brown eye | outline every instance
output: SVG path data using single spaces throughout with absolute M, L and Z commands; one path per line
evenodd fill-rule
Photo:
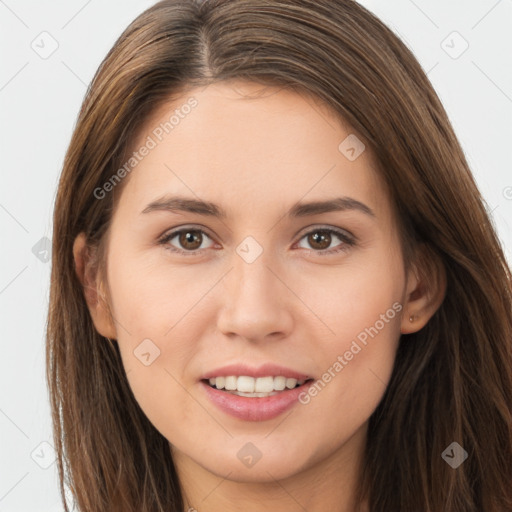
M 187 250 L 194 250 L 198 249 L 201 245 L 202 241 L 202 236 L 200 231 L 196 230 L 188 230 L 186 231 L 182 231 L 179 235 L 179 242 L 182 247 Z
M 185 228 L 173 231 L 167 234 L 160 240 L 160 244 L 164 245 L 167 250 L 185 255 L 199 255 L 203 249 L 209 248 L 213 245 L 213 241 L 202 229 Z M 210 240 L 210 246 L 204 244 L 209 242 Z
M 347 250 L 356 244 L 354 237 L 347 232 L 335 229 L 325 228 L 318 228 L 306 233 L 301 239 L 299 246 L 319 255 L 327 255 Z M 332 247 L 330 246 L 335 243 L 337 238 L 338 243 Z M 306 246 L 302 245 L 305 241 Z
M 308 236 L 308 241 L 313 248 L 321 250 L 327 249 L 330 245 L 332 240 L 331 234 L 327 231 L 319 231 L 321 230 L 310 233 Z

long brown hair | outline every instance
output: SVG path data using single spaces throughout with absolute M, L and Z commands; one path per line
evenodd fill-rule
M 289 88 L 318 99 L 354 129 L 373 151 L 399 217 L 403 246 L 412 249 L 421 245 L 442 262 L 447 275 L 447 291 L 442 305 L 422 330 L 401 337 L 392 377 L 382 401 L 371 418 L 359 495 L 368 500 L 371 512 L 499 512 L 512 510 L 512 276 L 488 213 L 444 109 L 423 70 L 408 48 L 375 16 L 352 0 L 163 0 L 139 16 L 119 38 L 98 69 L 81 108 L 62 171 L 54 210 L 53 255 L 47 338 L 47 372 L 62 493 L 64 482 L 71 487 L 80 512 L 133 512 L 182 511 L 184 505 L 167 440 L 149 423 L 130 390 L 116 343 L 110 343 L 95 331 L 75 269 L 72 249 L 75 236 L 84 231 L 90 248 L 99 248 L 104 241 L 116 199 L 128 177 L 101 200 L 95 194 L 123 164 L 135 136 L 154 110 L 185 89 L 234 78 Z M 441 453 L 455 440 L 468 452 L 468 459 L 455 470 L 444 461 Z

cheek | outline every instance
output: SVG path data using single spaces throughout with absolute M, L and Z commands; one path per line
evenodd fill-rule
M 310 310 L 318 319 L 317 326 L 325 326 L 323 338 L 326 342 L 325 349 L 332 354 L 331 348 L 337 350 L 342 349 L 360 334 L 364 339 L 364 332 L 377 324 L 377 330 L 387 336 L 391 325 L 393 332 L 392 338 L 398 332 L 397 327 L 399 323 L 401 306 L 399 302 L 402 298 L 404 282 L 402 270 L 395 257 L 383 258 L 380 253 L 359 259 L 347 260 L 347 264 L 334 267 L 330 269 L 317 269 L 314 273 L 302 273 L 295 282 L 298 292 Z
M 160 264 L 158 268 L 149 258 L 132 258 L 114 253 L 110 260 L 109 277 L 112 299 L 112 312 L 114 316 L 122 359 L 129 383 L 137 400 L 146 414 L 157 427 L 164 424 L 171 426 L 182 424 L 188 417 L 192 418 L 198 414 L 186 390 L 189 365 L 198 351 L 198 342 L 201 338 L 200 332 L 208 321 L 207 316 L 205 295 L 218 278 L 210 274 L 206 279 L 197 279 L 192 268 L 181 268 L 178 272 Z M 174 411 L 179 411 L 180 421 L 170 421 Z M 172 408 L 164 405 L 173 404 Z
M 312 459 L 322 456 L 328 456 L 333 448 L 341 446 L 365 425 L 383 397 L 393 369 L 400 332 L 400 323 L 398 319 L 400 304 L 396 302 L 392 304 L 386 301 L 381 304 L 376 301 L 360 311 L 358 315 L 348 316 L 340 315 L 337 323 L 333 323 L 336 333 L 335 339 L 324 338 L 316 348 L 317 378 L 309 388 L 299 398 L 301 410 L 296 417 L 302 417 L 301 431 L 294 434 L 313 440 L 317 439 L 320 444 Z
M 165 338 L 178 328 L 183 320 L 190 323 L 190 317 L 198 318 L 197 312 L 202 310 L 202 301 L 218 280 L 221 272 L 214 269 L 202 273 L 200 277 L 194 265 L 177 267 L 166 261 L 164 250 L 156 249 L 145 254 L 123 255 L 114 251 L 109 261 L 109 282 L 113 296 L 112 302 L 115 319 L 120 325 L 121 335 L 128 333 L 133 337 L 146 337 Z
M 399 339 L 403 307 L 401 303 L 404 281 L 400 258 L 395 254 L 390 254 L 389 258 L 383 257 L 384 250 L 379 255 L 334 270 L 330 278 L 319 281 L 319 286 L 312 288 L 310 276 L 301 285 L 310 308 L 317 313 L 326 329 L 321 329 L 322 335 L 316 338 L 315 357 L 319 377 L 316 385 L 311 387 L 306 395 L 300 401 L 316 410 L 312 416 L 324 417 L 327 410 L 332 420 L 329 424 L 334 431 L 349 422 L 355 428 L 369 417 L 382 397 L 392 372 Z

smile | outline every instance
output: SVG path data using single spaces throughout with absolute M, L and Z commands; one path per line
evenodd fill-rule
M 299 396 L 308 389 L 314 381 L 313 379 L 299 380 L 282 376 L 270 376 L 255 378 L 242 375 L 240 376 L 212 377 L 204 379 L 199 382 L 206 395 L 207 400 L 224 413 L 240 420 L 253 422 L 270 420 L 279 416 L 299 403 Z M 254 391 L 243 391 L 249 389 Z
M 255 378 L 250 376 L 220 376 L 208 379 L 209 385 L 218 390 L 222 390 L 235 395 L 249 397 L 263 397 L 272 396 L 287 389 L 293 389 L 304 384 L 305 380 L 300 380 L 293 378 L 288 378 L 284 376 L 268 376 Z

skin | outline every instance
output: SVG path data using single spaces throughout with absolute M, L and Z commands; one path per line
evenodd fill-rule
M 210 512 L 278 510 L 283 512 L 333 510 L 345 512 L 354 511 L 354 488 L 359 474 L 369 418 L 381 399 L 391 375 L 400 334 L 417 331 L 425 325 L 443 300 L 444 284 L 436 278 L 422 283 L 415 266 L 406 272 L 401 255 L 396 219 L 369 147 L 354 162 L 347 159 L 337 147 L 353 131 L 315 100 L 284 89 L 269 88 L 249 100 L 243 95 L 262 92 L 262 86 L 243 82 L 226 82 L 191 90 L 159 109 L 145 125 L 133 150 L 138 149 L 161 122 L 193 96 L 199 103 L 132 171 L 119 196 L 108 235 L 106 281 L 87 262 L 84 235 L 77 236 L 74 249 L 77 272 L 84 286 L 90 311 L 98 333 L 118 341 L 130 386 L 147 417 L 168 440 L 189 507 Z M 271 361 L 320 379 L 364 329 L 374 325 L 396 302 L 403 307 L 306 406 L 300 403 L 275 419 L 252 423 L 228 416 L 207 399 L 198 381 L 205 372 L 232 363 L 244 362 L 256 367 Z M 186 212 L 156 211 L 141 213 L 149 203 L 167 194 L 211 201 L 226 210 L 226 219 Z M 370 207 L 374 217 L 357 210 L 337 211 L 290 219 L 285 214 L 295 203 L 330 199 L 347 195 Z M 165 245 L 157 243 L 160 236 L 182 226 L 205 230 L 196 245 L 175 237 Z M 343 229 L 358 239 L 353 246 L 334 235 L 321 246 L 307 234 L 323 228 Z M 147 367 L 133 354 L 144 338 L 152 340 L 161 354 Z M 264 252 L 249 264 L 235 250 L 248 235 L 255 239 Z M 261 459 L 250 468 L 241 463 L 236 453 L 249 441 L 261 452 Z M 193 256 L 174 253 L 168 247 L 185 250 L 200 245 Z M 346 250 L 329 254 L 320 253 L 342 247 Z

